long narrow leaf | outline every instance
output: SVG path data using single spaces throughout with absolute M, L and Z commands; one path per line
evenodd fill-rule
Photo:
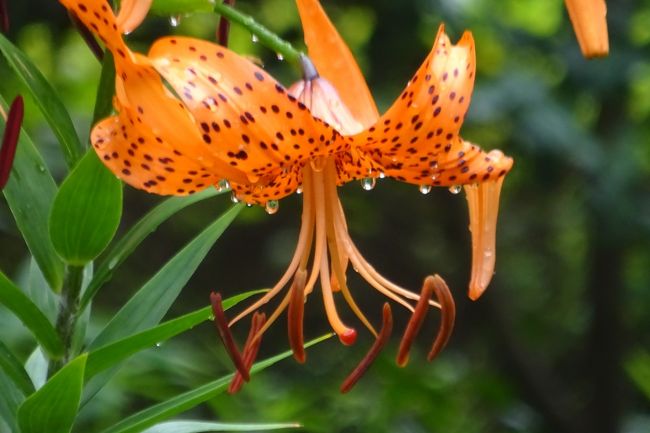
M 198 267 L 214 244 L 242 209 L 242 205 L 238 204 L 230 208 L 189 243 L 160 269 L 116 314 L 90 345 L 91 350 L 97 348 L 157 324 L 164 316 L 182 289 Z
M 25 397 L 15 385 L 15 383 L 2 371 L 0 371 L 0 417 L 7 425 L 10 429 L 11 432 L 17 432 L 18 430 L 16 418 L 16 414 L 19 406 L 24 401 Z
M 225 390 L 232 379 L 233 374 L 229 375 L 203 385 L 199 387 L 152 406 L 126 418 L 103 432 L 104 433 L 137 433 L 165 419 L 192 408 L 212 398 Z M 286 351 L 263 361 L 256 363 L 251 370 L 251 373 L 258 372 L 292 355 L 292 351 Z M 327 334 L 311 341 L 304 346 L 309 347 L 329 338 L 334 334 Z
M 31 94 L 60 143 L 68 166 L 71 167 L 80 159 L 84 152 L 84 148 L 79 140 L 68 112 L 55 91 L 41 73 L 25 55 L 0 33 L 0 50 L 4 55 L 9 65 Z
M 149 234 L 156 230 L 158 226 L 179 211 L 190 205 L 214 196 L 220 194 L 216 189 L 210 188 L 201 192 L 185 197 L 174 197 L 167 199 L 153 209 L 142 218 L 112 247 L 102 263 L 96 270 L 93 278 L 84 293 L 81 302 L 81 309 L 85 308 L 103 284 L 111 278 L 113 273 Z
M 115 365 L 137 352 L 153 347 L 156 343 L 165 341 L 203 322 L 212 318 L 212 307 L 205 307 L 161 324 L 142 332 L 130 336 L 102 347 L 89 353 L 86 369 L 86 380 L 103 370 Z M 223 303 L 224 309 L 230 308 L 251 296 L 264 292 L 264 289 L 243 293 L 227 299 Z
M 197 433 L 227 431 L 265 431 L 270 430 L 301 427 L 301 425 L 296 423 L 269 423 L 265 424 L 235 423 L 224 423 L 186 420 L 178 421 L 172 421 L 158 424 L 150 428 L 146 429 L 143 433 Z
M 22 393 L 27 395 L 34 392 L 34 387 L 29 376 L 18 359 L 1 340 L 0 343 L 0 367 L 4 372 L 15 384 L 21 391 Z
M 84 371 L 87 355 L 83 354 L 66 365 L 58 372 L 40 389 L 25 400 L 18 410 L 18 423 L 20 427 L 21 433 L 69 433 L 75 420 L 79 405 L 83 383 Z
M 48 219 L 54 197 L 57 191 L 57 187 L 41 155 L 25 132 L 21 131 L 20 137 L 14 161 L 10 178 L 3 192 L 17 225 L 27 245 L 48 283 L 53 290 L 58 292 L 62 286 L 64 271 L 64 266 L 55 251 L 48 232 Z M 0 127 L 4 128 L 5 124 L 4 118 L 0 115 Z M 5 102 L 0 96 L 0 104 L 6 106 Z
M 47 318 L 25 294 L 17 287 L 0 271 L 0 303 L 9 309 L 32 333 L 36 339 L 52 358 L 58 358 L 62 356 L 64 352 L 63 345 L 59 337 L 54 328 Z

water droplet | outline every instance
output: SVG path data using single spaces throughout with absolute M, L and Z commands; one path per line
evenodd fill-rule
M 256 34 L 252 34 L 251 37 L 252 42 L 254 43 L 258 43 L 259 41 L 259 39 L 257 35 Z
M 439 176 L 439 174 L 438 173 L 434 173 L 431 177 L 431 180 L 436 181 Z
M 231 197 L 231 202 L 236 204 L 240 202 L 239 198 L 237 197 L 235 192 L 232 192 Z
M 276 213 L 279 209 L 279 202 L 276 200 L 268 200 L 265 206 L 265 211 L 269 214 L 271 215 Z
M 485 258 L 489 258 L 493 256 L 493 251 L 489 249 L 487 250 L 485 250 L 483 254 Z
M 276 56 L 277 60 L 282 61 L 284 60 L 284 56 L 280 53 L 276 53 Z
M 431 185 L 420 185 L 419 188 L 420 193 L 425 194 L 423 195 L 429 194 L 432 188 Z
M 382 179 L 384 179 L 386 176 L 384 172 L 380 172 L 379 174 L 379 178 Z
M 298 194 L 302 194 L 303 190 L 302 185 L 301 185 L 297 187 L 296 192 Z
M 438 162 L 436 161 L 432 161 L 430 164 L 430 168 L 433 169 L 437 169 L 438 167 Z
M 162 346 L 162 342 L 157 342 L 156 344 L 155 342 L 155 347 L 158 348 Z
M 253 203 L 251 202 L 246 202 L 246 206 L 250 208 L 251 207 L 253 206 Z
M 181 20 L 181 16 L 179 15 L 174 15 L 169 17 L 169 22 L 172 27 L 176 27 L 180 25 Z
M 224 191 L 225 190 L 230 189 L 230 185 L 228 181 L 224 179 L 223 179 L 219 181 L 216 187 L 217 191 L 220 192 Z
M 116 257 L 109 261 L 108 265 L 108 269 L 111 270 L 116 269 L 114 268 L 118 265 L 119 259 Z
M 449 191 L 453 194 L 458 194 L 462 190 L 462 186 L 460 185 L 451 185 L 453 186 L 449 187 Z
M 369 177 L 361 180 L 361 184 L 363 189 L 367 191 L 373 190 L 376 185 L 376 179 L 371 177 Z

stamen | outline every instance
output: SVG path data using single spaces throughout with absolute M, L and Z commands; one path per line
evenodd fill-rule
M 0 148 L 0 191 L 4 188 L 9 178 L 16 151 L 24 113 L 24 105 L 22 96 L 18 95 L 13 101 L 10 107 L 8 115 L 6 119 L 5 130 L 3 136 L 2 145 Z
M 383 307 L 382 327 L 378 336 L 374 343 L 366 355 L 352 372 L 348 376 L 341 385 L 340 390 L 343 393 L 347 393 L 358 381 L 369 368 L 389 339 L 392 330 L 393 322 L 391 309 L 389 304 L 385 303 Z
M 245 366 L 232 334 L 228 326 L 228 322 L 223 309 L 222 300 L 220 293 L 211 292 L 210 297 L 212 308 L 215 318 L 214 322 L 220 338 L 224 345 L 228 354 L 233 362 L 237 370 L 241 373 L 244 380 L 248 381 L 250 378 L 248 371 Z
M 0 27 L 2 32 L 4 33 L 8 33 L 9 29 L 9 25 L 10 25 L 8 12 L 6 2 L 6 0 L 0 0 Z
M 304 350 L 303 328 L 304 308 L 304 291 L 307 273 L 301 270 L 295 275 L 293 284 L 291 288 L 291 298 L 289 303 L 287 319 L 288 325 L 288 333 L 289 343 L 295 359 L 300 363 L 304 363 L 306 359 L 306 354 Z
M 104 57 L 104 50 L 100 46 L 93 35 L 83 23 L 73 12 L 69 12 L 69 16 L 71 21 L 76 29 L 82 37 L 85 42 L 91 51 L 98 60 L 100 62 L 102 62 Z
M 230 27 L 230 23 L 225 17 L 221 16 L 219 22 L 217 33 L 217 40 L 220 45 L 227 47 L 228 45 L 229 33 Z M 230 6 L 234 6 L 235 0 L 224 0 L 223 4 Z
M 432 285 L 433 290 L 437 298 L 441 305 L 441 322 L 439 331 L 427 357 L 427 361 L 432 361 L 443 349 L 447 343 L 453 330 L 456 312 L 454 300 L 449 288 L 445 282 L 437 273 L 433 278 Z
M 257 356 L 261 343 L 261 337 L 258 335 L 260 330 L 266 322 L 266 318 L 265 314 L 256 312 L 251 319 L 251 325 L 247 339 L 244 348 L 242 357 L 244 365 L 248 374 L 250 374 L 250 370 Z M 230 384 L 228 390 L 231 395 L 239 391 L 243 385 L 245 380 L 241 372 L 237 371 Z
M 421 327 L 429 308 L 429 300 L 433 291 L 434 279 L 431 275 L 425 278 L 419 300 L 404 332 L 399 348 L 396 362 L 398 366 L 403 367 L 407 365 L 409 358 L 409 352 L 413 342 Z

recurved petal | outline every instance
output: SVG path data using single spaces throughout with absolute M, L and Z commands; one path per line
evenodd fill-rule
M 122 0 L 120 4 L 120 9 L 116 20 L 119 31 L 126 34 L 131 32 L 140 25 L 146 16 L 151 6 L 153 0 Z
M 582 52 L 586 58 L 601 57 L 607 56 L 609 51 L 608 32 L 606 18 L 607 10 L 605 0 L 564 0 Z
M 362 73 L 351 52 L 327 16 L 318 0 L 296 0 L 302 23 L 305 41 L 310 57 L 314 62 L 320 74 L 332 83 L 336 89 L 354 117 L 366 128 L 374 124 L 379 116 L 376 106 Z
M 312 116 L 309 110 L 262 69 L 228 49 L 209 42 L 190 38 L 172 37 L 158 40 L 151 49 L 149 55 L 157 69 L 174 89 L 199 125 L 203 139 L 217 157 L 248 174 L 251 183 L 257 183 L 283 169 L 287 169 L 295 164 L 304 164 L 311 156 L 332 154 L 341 140 L 340 134 L 330 126 Z
M 419 184 L 428 182 L 433 170 L 444 161 L 464 150 L 463 143 L 458 134 L 468 108 L 474 83 L 475 63 L 474 41 L 470 33 L 466 32 L 456 45 L 452 45 L 441 26 L 430 54 L 410 81 L 398 99 L 373 127 L 354 137 L 354 143 L 385 168 L 385 173 L 400 180 Z

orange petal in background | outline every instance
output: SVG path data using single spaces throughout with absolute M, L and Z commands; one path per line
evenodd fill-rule
M 339 95 L 354 117 L 366 128 L 371 126 L 375 123 L 379 116 L 375 103 L 362 74 L 350 50 L 337 31 L 327 16 L 318 0 L 296 0 L 302 23 L 305 42 L 308 48 L 308 53 L 321 75 L 327 79 L 338 91 Z
M 608 32 L 606 18 L 606 4 L 604 0 L 564 0 L 583 55 L 587 58 L 602 57 L 607 56 L 609 52 Z
M 153 0 L 122 0 L 120 3 L 120 9 L 116 20 L 119 31 L 126 34 L 131 32 L 140 25 L 146 16 L 151 6 Z

